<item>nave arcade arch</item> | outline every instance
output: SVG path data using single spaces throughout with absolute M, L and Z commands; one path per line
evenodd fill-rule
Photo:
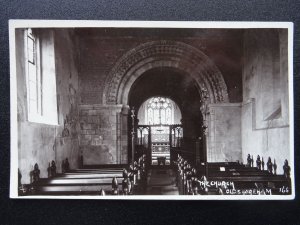
M 110 72 L 105 83 L 105 88 L 103 96 L 103 105 L 123 105 L 123 112 L 130 114 L 129 108 L 134 106 L 138 107 L 141 102 L 132 104 L 132 100 L 130 99 L 133 95 L 133 90 L 141 78 L 146 76 L 151 71 L 158 71 L 162 70 L 175 71 L 175 73 L 179 73 L 193 83 L 193 89 L 197 89 L 197 94 L 198 102 L 191 106 L 197 108 L 195 111 L 199 120 L 197 124 L 200 131 L 205 125 L 203 125 L 203 120 L 207 112 L 207 105 L 211 103 L 219 103 L 228 102 L 228 96 L 226 84 L 220 71 L 210 59 L 206 55 L 196 48 L 181 42 L 163 40 L 144 43 L 134 48 L 121 57 Z M 131 117 L 129 115 L 127 119 L 128 128 L 127 132 L 128 136 L 128 149 L 130 149 L 130 135 L 131 125 L 130 121 Z M 202 131 L 191 135 L 187 135 L 187 139 L 201 139 Z M 150 97 L 159 94 L 152 92 Z M 129 160 L 131 157 L 130 150 L 128 150 Z M 183 85 L 181 90 L 186 91 Z M 180 90 L 171 90 L 175 93 Z M 167 97 L 172 96 L 168 93 Z M 189 116 L 185 117 L 187 121 Z M 125 148 L 121 147 L 119 151 Z M 186 105 L 183 107 L 191 107 Z M 185 95 L 184 91 L 182 94 Z

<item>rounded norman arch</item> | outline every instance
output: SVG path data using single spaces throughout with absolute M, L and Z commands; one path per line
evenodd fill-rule
M 105 85 L 105 89 L 103 95 L 103 104 L 120 104 L 127 105 L 129 92 L 132 85 L 144 72 L 151 69 L 165 67 L 174 68 L 184 72 L 194 78 L 197 84 L 199 92 L 204 87 L 208 92 L 209 102 L 212 103 L 228 102 L 228 96 L 227 87 L 221 73 L 214 63 L 203 53 L 194 47 L 184 43 L 175 41 L 165 41 L 163 40 L 144 43 L 132 49 L 120 58 L 108 75 Z

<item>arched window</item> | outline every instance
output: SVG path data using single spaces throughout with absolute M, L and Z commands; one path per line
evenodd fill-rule
M 145 108 L 146 112 L 145 113 L 145 124 L 154 125 L 174 124 L 174 105 L 168 98 L 160 97 L 152 97 L 148 102 Z
M 172 100 L 168 98 L 159 96 L 161 97 L 154 97 L 150 98 L 143 102 L 139 109 L 138 114 L 139 124 L 142 125 L 164 125 L 181 124 L 181 112 L 179 106 Z

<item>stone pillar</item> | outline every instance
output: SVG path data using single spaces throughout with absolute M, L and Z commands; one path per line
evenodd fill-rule
M 116 153 L 116 158 L 117 164 L 121 164 L 121 147 L 122 143 L 121 140 L 122 126 L 121 128 L 122 124 L 121 119 L 122 119 L 121 112 L 117 112 L 116 115 L 116 136 L 117 134 L 116 140 L 117 144 L 116 142 L 116 149 L 117 149 L 116 151 L 117 155 Z
M 128 120 L 129 106 L 123 106 L 122 110 L 120 114 L 121 118 L 121 136 L 120 153 L 120 163 L 123 164 L 127 164 L 128 162 Z
M 215 133 L 215 112 L 213 108 L 210 108 L 209 111 L 210 112 L 208 118 L 208 133 L 206 136 L 206 140 L 204 140 L 207 144 L 207 158 L 208 162 L 213 162 L 213 155 L 216 150 L 215 149 L 216 138 Z
M 200 152 L 201 146 L 200 148 L 201 140 L 203 138 L 199 137 L 195 142 L 196 156 L 196 164 L 199 165 L 200 165 L 202 158 L 201 160 Z

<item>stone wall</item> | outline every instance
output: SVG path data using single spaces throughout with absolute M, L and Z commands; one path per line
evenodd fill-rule
M 92 105 L 80 105 L 80 151 L 83 156 L 84 161 L 84 165 L 114 164 L 126 164 L 128 160 L 127 151 L 127 146 L 128 142 L 127 135 L 127 110 L 122 105 L 114 106 Z
M 154 41 L 163 40 L 180 41 L 198 49 L 208 56 L 216 65 L 223 75 L 226 83 L 230 102 L 239 102 L 242 100 L 241 63 L 242 32 L 239 30 L 233 31 L 219 30 L 213 29 L 204 31 L 200 30 L 189 31 L 185 30 L 186 33 L 175 30 L 164 31 L 157 29 L 147 29 L 143 30 L 135 29 L 107 29 L 87 30 L 78 30 L 80 57 L 80 72 L 79 76 L 80 84 L 81 109 L 80 118 L 82 124 L 80 138 L 80 150 L 84 157 L 84 164 L 110 164 L 127 162 L 127 151 L 128 137 L 124 127 L 117 129 L 119 117 L 116 114 L 115 109 L 103 104 L 103 98 L 104 86 L 110 72 L 121 57 L 129 51 L 144 43 Z M 194 120 L 190 118 L 185 118 L 184 123 L 184 135 L 187 142 L 197 139 L 201 124 L 198 129 L 194 128 L 195 124 Z M 125 117 L 121 121 L 127 126 Z M 118 136 L 118 132 L 122 132 L 121 139 Z M 188 142 L 187 149 L 194 149 L 189 147 Z M 93 111 L 95 106 L 97 111 Z
M 62 160 L 67 158 L 70 164 L 70 168 L 78 168 L 79 164 L 79 141 L 78 137 L 79 129 L 79 112 L 78 108 L 79 98 L 78 89 L 79 91 L 78 72 L 78 66 L 79 62 L 76 41 L 73 31 L 59 30 L 55 30 L 55 59 L 56 65 L 57 87 L 57 98 L 58 104 L 59 126 L 63 125 L 63 128 L 68 129 L 69 133 L 68 135 L 63 135 L 63 131 L 59 130 L 57 137 L 57 145 L 59 146 L 56 151 L 56 161 L 58 170 L 61 171 Z
M 78 129 L 77 125 L 78 111 L 77 107 L 78 95 L 78 76 L 75 57 L 76 55 L 74 44 L 71 38 L 72 34 L 67 31 L 56 32 L 50 29 L 39 31 L 41 39 L 41 50 L 43 53 L 42 65 L 47 63 L 47 75 L 52 75 L 56 76 L 56 82 L 58 113 L 58 125 L 49 125 L 41 123 L 36 123 L 28 122 L 27 109 L 27 98 L 26 79 L 24 51 L 24 29 L 17 29 L 16 34 L 16 57 L 18 112 L 18 160 L 19 169 L 22 175 L 22 183 L 30 183 L 30 172 L 33 168 L 34 163 L 38 163 L 42 177 L 47 177 L 47 168 L 50 161 L 55 160 L 57 164 L 57 171 L 61 172 L 61 160 L 68 156 L 71 168 L 76 168 L 78 160 L 78 137 L 77 133 Z M 69 130 L 69 135 L 62 135 L 65 127 Z M 46 47 L 44 43 L 48 43 Z
M 278 167 L 278 172 L 282 173 L 282 166 L 285 159 L 290 160 L 289 135 L 289 110 L 288 87 L 288 68 L 287 45 L 287 30 L 269 29 L 271 30 L 250 30 L 246 32 L 244 38 L 244 60 L 245 62 L 243 74 L 243 87 L 244 91 L 243 96 L 242 119 L 242 139 L 243 159 L 245 163 L 248 152 L 256 159 L 258 153 L 266 161 L 269 156 L 277 161 Z
M 81 104 L 100 104 L 104 101 L 102 100 L 105 82 L 109 73 L 121 57 L 129 51 L 144 43 L 153 41 L 164 40 L 169 40 L 183 42 L 198 49 L 208 56 L 221 72 L 224 77 L 227 86 L 230 102 L 242 102 L 242 83 L 241 78 L 242 68 L 241 64 L 242 34 L 241 30 L 220 30 L 216 29 L 206 30 L 196 29 L 193 31 L 162 31 L 158 29 L 146 29 L 142 30 L 134 29 L 119 29 L 115 31 L 108 29 L 100 29 L 89 33 L 87 30 L 79 31 L 80 63 L 80 82 Z
M 222 104 L 210 104 L 209 107 L 208 124 L 207 147 L 207 158 L 208 162 L 214 162 L 237 161 L 237 160 L 242 161 L 241 131 L 241 103 L 224 103 Z

